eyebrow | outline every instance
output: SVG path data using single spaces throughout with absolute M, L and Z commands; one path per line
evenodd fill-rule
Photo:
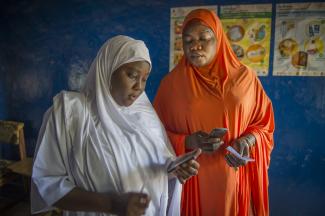
M 206 30 L 202 30 L 201 33 L 206 32 L 213 33 L 211 29 L 204 29 Z
M 127 69 L 130 70 L 131 70 L 139 74 L 140 72 L 141 74 L 141 70 L 137 68 L 134 68 L 130 66 L 127 66 Z M 150 70 L 148 73 L 145 74 L 148 75 L 150 74 Z
M 212 33 L 213 35 L 213 31 L 210 29 L 204 29 L 206 30 L 202 30 L 199 34 L 206 33 L 207 32 L 208 33 Z M 191 36 L 191 34 L 185 32 L 184 35 L 185 36 Z

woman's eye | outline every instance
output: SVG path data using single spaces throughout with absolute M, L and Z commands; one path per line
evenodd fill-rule
M 201 37 L 200 40 L 205 42 L 210 40 L 212 38 L 205 36 L 203 37 Z
M 134 80 L 137 79 L 137 74 L 135 73 L 129 73 L 128 76 L 129 78 Z

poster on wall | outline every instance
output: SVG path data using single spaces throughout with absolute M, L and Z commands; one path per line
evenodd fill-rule
M 325 53 L 324 49 L 325 33 L 325 3 L 292 3 L 288 4 L 276 4 L 276 13 L 274 55 L 273 75 L 278 76 L 325 76 Z
M 267 76 L 269 69 L 270 46 L 271 32 L 272 10 L 272 4 L 257 4 L 255 5 L 229 5 L 220 7 L 220 17 L 225 33 L 236 55 L 241 62 L 255 70 L 258 76 Z
M 170 72 L 179 61 L 183 55 L 182 42 L 182 26 L 184 19 L 189 12 L 195 9 L 202 8 L 208 9 L 213 11 L 217 14 L 217 5 L 210 5 L 206 6 L 201 6 L 181 7 L 177 7 L 171 8 L 170 31 L 170 53 L 169 68 Z

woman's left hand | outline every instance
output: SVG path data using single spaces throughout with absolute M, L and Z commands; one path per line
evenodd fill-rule
M 234 141 L 232 146 L 241 156 L 245 157 L 249 157 L 250 147 L 254 146 L 255 144 L 255 138 L 252 134 L 248 134 L 248 135 L 241 137 L 235 140 Z M 246 165 L 247 163 L 247 161 L 239 159 L 234 155 L 231 153 L 227 154 L 226 154 L 225 158 L 228 165 L 235 168 Z
M 198 162 L 194 159 L 192 160 L 191 160 L 178 166 L 174 172 L 173 173 L 178 179 L 183 185 L 189 178 L 198 174 L 198 170 L 200 166 Z M 202 150 L 200 149 L 198 149 L 196 158 L 201 154 Z

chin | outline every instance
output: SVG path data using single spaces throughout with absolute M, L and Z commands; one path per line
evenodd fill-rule
M 193 66 L 194 64 L 194 66 L 200 68 L 198 67 L 202 67 L 206 66 L 206 63 L 205 62 L 191 62 Z
M 196 67 L 202 67 L 206 65 L 207 65 L 207 63 L 206 59 L 200 58 L 202 59 L 193 59 L 189 58 L 190 63 Z
M 133 101 L 128 100 L 124 102 L 122 106 L 128 107 L 132 105 L 134 102 L 135 101 Z

